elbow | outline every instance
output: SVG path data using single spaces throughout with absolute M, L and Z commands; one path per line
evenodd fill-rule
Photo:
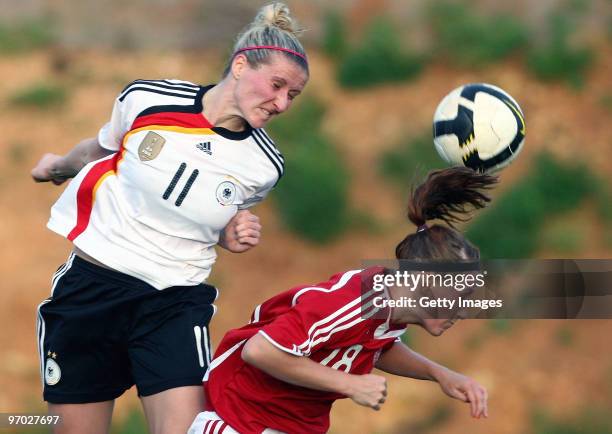
M 263 354 L 262 348 L 258 341 L 259 341 L 260 335 L 255 335 L 246 342 L 242 350 L 241 355 L 242 360 L 247 363 L 256 366 L 261 359 Z

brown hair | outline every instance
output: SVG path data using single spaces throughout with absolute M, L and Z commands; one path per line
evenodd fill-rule
M 498 178 L 491 175 L 478 173 L 468 167 L 454 167 L 431 172 L 425 181 L 411 190 L 407 210 L 409 220 L 423 230 L 408 235 L 396 247 L 396 259 L 405 259 L 429 261 L 476 260 L 480 257 L 480 251 L 453 227 L 455 223 L 469 220 L 470 206 L 475 209 L 483 208 L 492 199 L 481 191 L 490 188 L 498 182 Z M 450 226 L 436 224 L 428 228 L 423 228 L 424 223 L 433 219 L 440 219 Z

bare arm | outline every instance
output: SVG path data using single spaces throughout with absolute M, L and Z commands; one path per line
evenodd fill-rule
M 51 181 L 55 184 L 59 185 L 67 179 L 74 177 L 86 164 L 90 162 L 114 153 L 100 146 L 96 137 L 86 139 L 80 142 L 64 156 L 48 153 L 43 156 L 36 166 L 31 172 L 31 175 L 36 182 L 44 182 Z
M 390 349 L 382 354 L 376 364 L 376 368 L 388 373 L 395 375 L 425 380 L 437 381 L 436 378 L 442 371 L 448 369 L 430 360 L 418 353 L 412 350 L 402 343 L 396 342 Z
M 386 380 L 381 376 L 369 374 L 365 375 L 353 375 L 324 366 L 306 357 L 292 355 L 279 349 L 269 342 L 265 337 L 258 333 L 247 341 L 242 351 L 242 357 L 244 361 L 256 367 L 271 376 L 280 380 L 294 385 L 321 391 L 333 392 L 345 395 L 357 403 L 378 410 L 386 398 Z
M 488 417 L 487 392 L 485 388 L 472 379 L 449 369 L 432 361 L 412 350 L 402 343 L 397 342 L 389 350 L 383 353 L 376 364 L 376 368 L 395 375 L 438 382 L 444 393 L 453 398 L 470 403 L 471 414 L 473 418 Z

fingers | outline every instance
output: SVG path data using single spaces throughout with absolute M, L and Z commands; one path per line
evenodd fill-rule
M 487 394 L 486 389 L 479 385 L 475 384 L 473 391 L 474 398 L 476 402 L 476 408 L 475 413 L 472 417 L 479 418 L 484 417 L 488 417 L 487 402 Z
M 387 392 L 387 384 L 385 378 L 374 374 L 367 374 L 361 375 L 352 376 L 353 388 L 354 388 L 353 392 L 348 395 L 352 399 L 359 404 L 371 408 L 376 411 L 380 410 L 381 406 L 386 402 Z
M 386 401 L 387 393 L 387 383 L 385 378 L 383 377 L 378 377 L 375 379 L 382 383 L 382 384 L 379 385 L 382 386 L 382 389 L 379 389 L 377 393 L 378 400 L 374 404 L 374 405 L 370 407 L 377 411 L 381 409 L 382 403 L 383 405 Z
M 35 167 L 35 168 L 31 170 L 31 176 L 35 182 L 45 182 L 49 181 L 49 177 L 45 175 L 42 171 L 37 168 L 39 167 Z
M 241 253 L 248 250 L 253 247 L 258 245 L 261 237 L 261 231 L 262 227 L 259 221 L 259 217 L 246 210 L 239 210 L 232 218 L 224 230 L 224 239 L 223 246 L 233 252 Z
M 246 223 L 250 222 L 259 223 L 259 217 L 253 214 L 248 210 L 241 210 L 237 212 L 235 216 L 236 222 L 238 224 Z
M 384 405 L 385 400 L 381 398 L 382 399 L 377 402 L 369 405 L 373 410 L 378 411 L 381 409 L 382 405 L 383 403 Z
M 237 241 L 240 245 L 248 245 L 252 247 L 258 246 L 260 238 L 246 237 L 242 237 L 244 238 L 238 238 Z
M 244 237 L 258 237 L 262 228 L 260 224 L 256 222 L 250 222 L 246 223 L 241 223 L 236 225 L 235 229 L 237 238 Z
M 262 227 L 259 221 L 259 217 L 251 213 L 247 210 L 240 210 L 234 218 L 234 222 L 235 238 L 241 243 L 245 243 L 254 245 L 258 243 L 258 241 L 261 236 L 261 231 Z
M 31 176 L 35 182 L 45 182 L 52 181 L 55 185 L 59 185 L 65 182 L 67 178 L 54 177 L 51 170 L 61 158 L 61 156 L 55 154 L 45 153 L 41 158 L 35 167 L 30 172 Z
M 480 394 L 482 406 L 481 407 L 481 412 L 478 417 L 483 417 L 488 418 L 488 394 L 485 388 L 480 386 L 478 391 Z
M 466 393 L 470 407 L 470 413 L 473 418 L 476 418 L 477 413 L 478 409 L 478 400 L 476 396 L 476 395 L 472 389 L 468 387 Z
M 254 246 L 258 244 L 261 237 L 261 224 L 254 222 L 250 222 L 246 224 L 243 223 L 236 226 L 236 240 L 243 244 L 248 244 Z
M 488 417 L 488 395 L 486 389 L 476 383 L 468 386 L 466 392 L 465 392 L 467 396 L 470 406 L 471 417 L 475 418 Z
M 475 418 L 488 417 L 488 395 L 486 389 L 473 379 L 457 373 L 451 372 L 447 372 L 440 382 L 441 389 L 448 395 L 459 400 L 469 403 L 471 417 Z

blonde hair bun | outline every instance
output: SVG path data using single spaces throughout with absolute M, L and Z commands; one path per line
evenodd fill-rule
M 281 2 L 275 2 L 264 6 L 259 10 L 252 24 L 252 27 L 267 26 L 274 26 L 280 29 L 296 35 L 300 32 L 297 23 L 293 18 L 287 5 Z
M 296 62 L 308 74 L 308 64 L 304 49 L 297 37 L 302 31 L 291 15 L 288 7 L 283 2 L 274 2 L 260 8 L 254 19 L 238 37 L 233 48 L 233 52 L 228 61 L 222 76 L 228 76 L 234 56 L 239 52 L 245 56 L 252 67 L 256 67 L 261 64 L 268 61 L 270 55 L 285 50 L 284 54 Z

